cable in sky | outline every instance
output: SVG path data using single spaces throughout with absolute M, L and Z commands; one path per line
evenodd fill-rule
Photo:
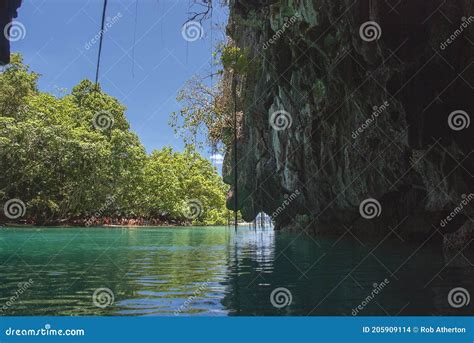
M 97 63 L 96 68 L 96 72 L 95 81 L 96 85 L 98 85 L 99 73 L 101 56 L 103 41 L 104 32 L 105 20 L 107 5 L 108 0 L 104 0 L 102 16 L 101 24 L 100 37 L 98 55 Z

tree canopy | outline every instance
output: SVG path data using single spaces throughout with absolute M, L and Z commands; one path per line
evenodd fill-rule
M 131 131 L 125 115 L 125 107 L 116 99 L 106 94 L 97 86 L 88 80 L 83 80 L 68 94 L 58 97 L 38 90 L 37 83 L 39 75 L 33 72 L 23 63 L 20 55 L 13 54 L 10 62 L 0 75 L 0 164 L 2 168 L 0 175 L 0 198 L 4 204 L 11 199 L 19 199 L 25 204 L 26 210 L 22 219 L 27 219 L 39 224 L 66 222 L 92 216 L 130 217 L 159 218 L 169 222 L 212 225 L 226 223 L 225 186 L 215 168 L 210 162 L 198 154 L 192 145 L 188 145 L 185 151 L 177 152 L 168 147 L 154 151 L 148 156 L 136 134 Z M 4 222 L 9 217 L 4 213 Z

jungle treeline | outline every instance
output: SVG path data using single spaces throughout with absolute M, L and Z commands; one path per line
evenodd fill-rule
M 0 222 L 25 221 L 40 225 L 87 222 L 89 218 L 138 218 L 153 219 L 168 223 L 184 224 L 215 225 L 227 223 L 227 212 L 225 205 L 226 187 L 216 169 L 211 162 L 201 156 L 191 144 L 182 152 L 178 152 L 169 147 L 148 154 L 136 134 L 131 131 L 125 115 L 125 107 L 116 99 L 108 95 L 89 80 L 83 80 L 69 92 L 64 92 L 59 96 L 39 91 L 37 82 L 40 75 L 32 71 L 24 64 L 20 55 L 13 53 L 11 61 L 0 74 L 0 199 L 3 210 L 0 214 Z M 20 213 L 8 213 L 7 204 L 13 200 L 20 203 Z

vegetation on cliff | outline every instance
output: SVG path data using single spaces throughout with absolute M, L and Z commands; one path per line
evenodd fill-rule
M 211 74 L 195 75 L 178 93 L 177 99 L 182 105 L 181 110 L 172 114 L 170 123 L 185 140 L 191 144 L 209 145 L 219 150 L 227 151 L 233 142 L 235 102 L 239 101 L 241 90 L 236 89 L 236 80 L 249 74 L 257 74 L 257 64 L 249 59 L 247 49 L 241 49 L 235 46 L 232 40 L 218 43 L 214 52 L 215 64 L 218 68 L 216 72 Z M 215 84 L 207 82 L 210 76 L 218 78 Z M 199 141 L 199 137 L 205 137 L 204 141 Z M 238 117 L 242 116 L 239 112 Z

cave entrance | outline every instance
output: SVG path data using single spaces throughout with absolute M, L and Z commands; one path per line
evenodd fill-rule
M 273 230 L 273 221 L 272 217 L 263 212 L 260 212 L 251 223 L 251 227 L 255 228 L 256 229 L 269 229 Z

